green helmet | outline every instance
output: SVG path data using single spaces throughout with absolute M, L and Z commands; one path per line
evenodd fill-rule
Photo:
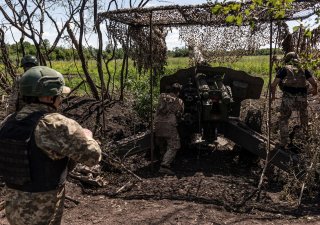
M 36 57 L 31 55 L 25 55 L 21 60 L 21 67 L 30 67 L 37 66 L 39 65 L 38 61 Z
M 287 63 L 291 62 L 292 61 L 298 63 L 300 60 L 298 56 L 295 52 L 290 52 L 286 54 L 284 58 L 284 62 Z
M 31 96 L 35 97 L 46 96 L 55 96 L 63 94 L 66 94 L 70 92 L 70 88 L 66 87 L 65 84 L 64 79 L 61 73 L 60 73 L 55 70 L 45 66 L 36 66 L 31 68 L 23 74 L 20 79 L 19 84 L 20 92 L 22 96 Z

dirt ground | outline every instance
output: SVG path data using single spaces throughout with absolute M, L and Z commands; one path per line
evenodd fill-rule
M 157 173 L 158 163 L 152 166 L 143 154 L 136 155 L 119 159 L 121 163 L 101 163 L 102 172 L 100 174 L 106 183 L 103 187 L 98 187 L 90 183 L 69 177 L 67 184 L 67 196 L 62 224 L 71 225 L 110 224 L 266 224 L 320 224 L 319 196 L 313 194 L 311 198 L 306 194 L 300 207 L 296 207 L 297 199 L 288 199 L 285 190 L 287 186 L 284 173 L 275 168 L 271 168 L 263 182 L 261 194 L 259 196 L 256 192 L 262 169 L 263 159 L 250 168 L 243 166 L 239 160 L 239 151 L 232 151 L 232 143 L 213 149 L 196 149 L 190 152 L 180 152 L 174 165 L 176 176 L 165 176 Z M 146 128 L 145 124 L 133 113 L 131 105 L 114 102 L 105 103 L 105 128 L 95 124 L 98 115 L 102 115 L 97 104 L 91 100 L 73 99 L 73 103 L 77 102 L 77 109 L 70 104 L 65 106 L 64 114 L 74 118 L 86 127 L 96 131 L 96 135 L 102 142 L 103 146 L 107 146 L 112 142 L 131 135 Z M 245 107 L 263 108 L 264 100 L 256 102 L 246 102 Z M 0 224 L 7 224 L 3 209 L 0 213 Z M 102 137 L 100 130 L 105 130 Z M 2 193 L 0 199 L 5 198 Z

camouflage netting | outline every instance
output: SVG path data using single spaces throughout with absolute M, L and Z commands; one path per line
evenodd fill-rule
M 131 46 L 130 56 L 136 61 L 139 70 L 150 68 L 151 63 L 150 59 L 152 59 L 153 68 L 161 69 L 165 64 L 166 58 L 166 46 L 165 39 L 168 29 L 175 28 L 179 29 L 180 38 L 186 42 L 192 52 L 193 60 L 192 65 L 202 60 L 209 62 L 214 61 L 232 61 L 243 55 L 256 50 L 270 43 L 270 19 L 267 8 L 258 7 L 250 11 L 250 16 L 244 16 L 242 26 L 230 26 L 226 21 L 226 15 L 222 14 L 213 14 L 212 9 L 216 4 L 203 4 L 205 5 L 183 6 L 176 5 L 159 7 L 126 9 L 105 12 L 99 14 L 100 21 L 108 20 L 107 25 L 110 35 L 114 36 L 116 40 L 122 43 L 125 38 L 129 38 L 124 47 L 126 49 Z M 319 3 L 315 0 L 296 0 L 291 8 L 286 9 L 286 16 L 280 21 L 274 23 L 273 37 L 272 42 L 280 46 L 284 39 L 284 52 L 293 48 L 295 44 L 301 45 L 302 43 L 293 43 L 298 39 L 293 35 L 289 35 L 287 25 L 282 21 L 306 19 L 319 12 Z M 153 58 L 150 57 L 150 27 L 152 27 L 152 52 Z M 242 4 L 241 9 L 242 12 L 249 8 L 249 2 Z M 254 30 L 250 25 L 254 21 Z M 301 36 L 301 32 L 297 36 Z
M 113 36 L 116 40 L 113 42 L 119 41 L 124 49 L 134 61 L 137 68 L 139 72 L 149 69 L 152 62 L 152 67 L 162 74 L 164 67 L 166 63 L 167 55 L 166 56 L 167 50 L 165 39 L 167 34 L 167 29 L 163 27 L 156 26 L 152 28 L 152 59 L 150 56 L 150 31 L 149 27 L 135 26 L 129 26 L 112 21 L 107 25 L 107 29 L 109 33 L 109 36 Z
M 207 27 L 199 26 L 185 26 L 180 28 L 180 38 L 186 42 L 189 47 L 191 53 L 190 60 L 191 60 L 190 64 L 195 65 L 200 62 L 216 62 L 235 61 L 240 57 L 249 53 L 251 53 L 263 46 L 266 46 L 270 41 L 270 24 L 264 23 L 255 25 L 260 28 L 252 30 L 250 26 L 237 27 L 239 26 L 220 27 L 212 26 Z M 275 41 L 275 35 L 272 40 Z

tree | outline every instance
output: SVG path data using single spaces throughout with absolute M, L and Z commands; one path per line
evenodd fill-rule
M 53 16 L 54 12 L 54 8 L 58 5 L 63 4 L 59 1 L 48 1 L 44 0 L 38 1 L 16 0 L 5 0 L 5 3 L 0 4 L 0 11 L 4 17 L 5 23 L 8 23 L 16 29 L 21 32 L 21 36 L 20 41 L 21 47 L 23 54 L 26 54 L 24 43 L 25 38 L 30 39 L 33 43 L 36 49 L 36 55 L 37 55 L 41 65 L 45 65 L 48 63 L 46 61 L 57 45 L 64 31 L 65 31 L 67 22 L 69 22 L 73 14 L 77 12 L 78 8 L 73 6 L 67 15 L 62 26 L 58 26 L 57 21 Z M 44 26 L 46 26 L 49 20 L 55 32 L 51 32 L 57 34 L 52 45 L 48 45 L 48 41 L 43 38 L 44 32 Z M 71 0 L 67 1 L 71 4 Z

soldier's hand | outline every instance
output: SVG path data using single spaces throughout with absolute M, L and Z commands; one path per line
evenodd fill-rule
M 83 128 L 84 134 L 85 132 L 86 137 L 91 138 L 93 137 L 93 135 L 91 131 L 89 129 Z

